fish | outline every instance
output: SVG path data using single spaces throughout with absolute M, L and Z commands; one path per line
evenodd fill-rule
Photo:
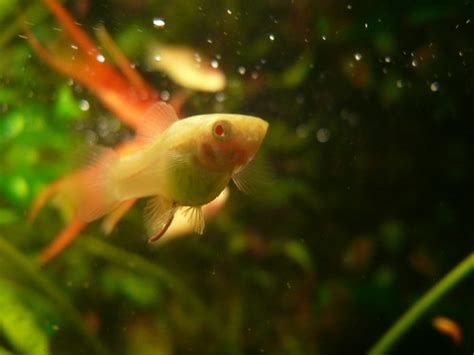
M 204 220 L 201 207 L 209 203 L 220 195 L 232 179 L 239 186 L 245 186 L 240 180 L 246 167 L 255 156 L 267 132 L 268 123 L 261 118 L 246 115 L 222 113 L 199 115 L 179 120 L 174 110 L 169 104 L 159 102 L 153 108 L 137 131 L 137 144 L 140 148 L 128 154 L 119 155 L 111 148 L 100 148 L 99 160 L 92 159 L 88 166 L 64 181 L 56 193 L 55 199 L 65 205 L 69 205 L 74 212 L 73 219 L 88 223 L 114 211 L 119 211 L 124 205 L 139 198 L 151 197 L 145 209 L 145 224 L 150 241 L 156 241 L 163 235 L 171 224 L 175 214 L 180 209 L 184 209 L 197 233 L 202 234 L 204 229 Z M 160 126 L 164 116 L 174 121 L 164 132 Z
M 463 338 L 463 333 L 458 323 L 451 319 L 447 317 L 443 316 L 437 316 L 432 319 L 432 324 L 435 329 L 441 333 L 451 338 L 454 343 L 459 345 Z
M 179 85 L 188 89 L 206 92 L 216 92 L 221 91 L 225 88 L 227 80 L 223 72 L 216 67 L 212 66 L 210 61 L 188 46 L 157 43 L 152 43 L 149 47 L 147 58 L 148 68 L 151 70 L 155 69 L 163 72 L 169 76 L 169 78 Z
M 112 61 L 118 66 L 119 72 L 105 58 L 85 32 L 76 23 L 57 0 L 43 0 L 62 25 L 71 41 L 71 45 L 62 42 L 62 46 L 75 49 L 74 53 L 67 55 L 57 45 L 53 51 L 43 48 L 26 23 L 23 27 L 27 40 L 38 55 L 55 70 L 75 80 L 93 92 L 105 106 L 127 125 L 136 130 L 142 124 L 142 119 L 159 100 L 160 94 L 148 84 L 128 61 L 102 26 L 98 27 L 96 33 L 103 47 L 111 57 Z M 60 178 L 43 188 L 32 203 L 27 219 L 32 223 L 45 203 L 50 200 L 68 216 L 68 223 L 55 238 L 40 254 L 38 260 L 42 266 L 51 260 L 73 241 L 87 224 L 90 218 L 85 218 L 78 207 L 78 191 L 83 191 L 86 195 L 95 189 L 93 184 L 80 185 L 85 181 L 90 181 L 91 176 L 102 176 L 100 167 L 108 166 L 111 157 L 123 156 L 141 148 L 138 138 L 118 145 L 114 150 L 106 149 L 96 149 L 90 162 L 84 168 Z M 137 199 L 133 198 L 122 202 L 103 219 L 102 228 L 105 233 L 109 234 L 121 218 L 134 204 Z M 228 188 L 225 188 L 218 197 L 201 208 L 204 215 L 214 215 L 224 204 L 228 195 Z M 186 211 L 178 209 L 177 213 L 178 217 L 167 236 L 183 234 L 191 229 L 185 218 Z M 208 67 L 201 70 L 199 80 L 207 82 L 206 74 L 224 77 L 213 90 L 219 90 L 226 77 L 220 70 Z M 162 115 L 159 120 L 154 121 L 154 134 L 162 132 L 173 123 L 167 115 Z M 188 91 L 183 95 L 174 95 L 169 102 L 178 113 L 184 101 L 189 95 Z M 189 65 L 196 65 L 188 60 Z

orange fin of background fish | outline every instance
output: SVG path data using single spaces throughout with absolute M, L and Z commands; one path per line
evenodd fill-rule
M 50 9 L 58 19 L 66 30 L 73 41 L 88 55 L 95 59 L 99 52 L 94 44 L 87 35 L 87 34 L 80 29 L 73 19 L 65 9 L 62 5 L 55 0 L 43 0 L 44 2 Z
M 157 240 L 164 234 L 171 224 L 175 214 L 177 207 L 175 203 L 161 196 L 155 196 L 149 200 L 145 208 L 144 214 L 145 224 L 149 238 L 149 241 L 152 242 Z
M 96 31 L 97 37 L 104 48 L 107 52 L 112 58 L 118 67 L 128 80 L 134 86 L 144 92 L 148 91 L 148 85 L 141 76 L 132 66 L 125 55 L 122 52 L 115 43 L 103 25 L 100 25 Z
M 106 107 L 114 113 L 124 122 L 134 128 L 138 126 L 140 117 L 142 117 L 151 105 L 157 101 L 159 94 L 151 87 L 135 72 L 133 82 L 129 76 L 125 77 L 117 71 L 105 60 L 98 60 L 99 51 L 84 31 L 80 29 L 73 19 L 61 5 L 56 0 L 44 0 L 65 29 L 71 40 L 79 49 L 74 53 L 74 57 L 68 56 L 64 57 L 59 53 L 51 53 L 43 48 L 39 42 L 26 25 L 23 26 L 29 42 L 32 47 L 44 61 L 56 70 L 84 85 L 96 94 Z
M 128 211 L 135 203 L 138 199 L 131 199 L 121 203 L 118 207 L 105 217 L 102 223 L 101 227 L 104 234 L 109 235 L 115 227 L 119 221 Z
M 164 102 L 157 102 L 156 104 L 152 105 L 143 118 L 137 130 L 137 135 L 136 140 L 137 144 L 146 145 L 152 142 L 169 126 L 173 123 L 178 120 L 177 114 L 176 113 L 172 106 Z
M 55 238 L 51 244 L 42 251 L 38 259 L 39 263 L 43 265 L 49 262 L 63 250 L 77 237 L 79 233 L 84 227 L 86 224 L 78 219 L 74 219 L 71 223 L 66 226 Z
M 440 333 L 444 334 L 452 339 L 455 344 L 460 344 L 463 337 L 461 329 L 458 324 L 454 321 L 446 317 L 442 316 L 437 317 L 433 318 L 432 323 L 435 329 L 437 329 Z

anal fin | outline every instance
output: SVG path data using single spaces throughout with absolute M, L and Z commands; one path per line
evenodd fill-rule
M 149 242 L 153 242 L 157 240 L 164 234 L 171 224 L 175 213 L 178 207 L 177 207 L 176 203 L 163 197 L 158 195 L 149 200 L 145 208 L 144 214 L 145 224 L 149 238 Z

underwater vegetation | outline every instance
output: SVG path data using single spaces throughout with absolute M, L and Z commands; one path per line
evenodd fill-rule
M 53 0 L 36 1 L 4 0 L 0 2 L 0 276 L 0 354 L 330 354 L 389 353 L 470 354 L 474 351 L 472 162 L 474 131 L 472 116 L 474 96 L 474 4 L 469 1 L 446 2 L 406 1 L 393 2 L 261 1 L 63 1 L 65 11 Z M 270 124 L 258 154 L 271 168 L 272 179 L 264 172 L 231 186 L 202 211 L 207 224 L 203 235 L 195 234 L 183 214 L 165 221 L 170 230 L 155 244 L 147 242 L 150 235 L 142 216 L 146 202 L 130 200 L 102 220 L 74 219 L 75 205 L 49 195 L 58 182 L 84 166 L 84 151 L 95 151 L 92 164 L 107 156 L 91 148 L 100 144 L 126 156 L 139 147 L 141 125 L 156 102 L 170 104 L 180 118 L 217 112 L 263 117 Z M 163 131 L 169 123 L 164 119 L 146 129 Z M 214 134 L 227 137 L 227 126 L 217 124 Z M 38 212 L 33 223 L 28 219 Z

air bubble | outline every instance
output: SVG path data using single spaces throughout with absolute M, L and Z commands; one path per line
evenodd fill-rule
M 432 82 L 430 86 L 430 90 L 434 92 L 435 92 L 439 91 L 440 87 L 439 83 L 435 81 L 436 82 Z
M 170 95 L 169 91 L 165 90 L 163 90 L 160 92 L 160 96 L 161 100 L 166 101 L 168 101 L 170 99 Z
M 321 128 L 317 130 L 316 136 L 317 140 L 321 143 L 325 143 L 325 142 L 329 141 L 330 137 L 330 131 L 326 128 Z
M 166 25 L 165 21 L 161 18 L 157 18 L 159 17 L 153 19 L 153 24 L 155 28 L 162 28 Z
M 88 101 L 84 99 L 79 101 L 79 108 L 83 111 L 88 111 L 90 109 L 90 105 Z

